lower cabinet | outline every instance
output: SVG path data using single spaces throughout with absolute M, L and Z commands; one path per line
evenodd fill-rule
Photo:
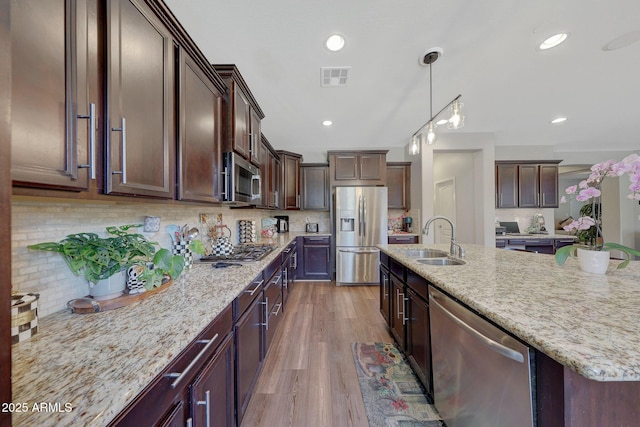
M 431 370 L 431 352 L 429 322 L 429 308 L 427 300 L 426 300 L 410 289 L 407 289 L 407 308 L 408 318 L 406 351 L 409 362 L 431 398 L 433 391 L 432 385 Z
M 234 336 L 232 332 L 233 319 L 230 305 L 172 362 L 162 371 L 141 394 L 110 423 L 111 426 L 167 426 L 204 425 L 204 422 L 196 424 L 195 419 L 206 420 L 208 412 L 210 418 L 214 411 L 217 424 L 208 424 L 218 426 L 235 426 L 233 346 Z M 207 390 L 210 398 L 207 406 Z M 193 393 L 200 389 L 203 393 Z M 210 386 L 215 382 L 215 388 Z
M 391 235 L 389 236 L 388 237 L 388 244 L 415 244 L 419 243 L 419 236 L 415 235 Z
M 331 257 L 331 245 L 330 236 L 301 236 L 302 242 L 298 246 L 298 261 L 297 278 L 304 280 L 331 280 L 331 267 L 330 263 Z
M 406 296 L 405 285 L 399 278 L 392 274 L 390 276 L 390 301 L 391 305 L 389 325 L 391 333 L 401 349 L 404 351 L 406 350 L 406 330 L 405 326 L 407 318 L 406 317 Z
M 390 318 L 390 273 L 388 267 L 388 256 L 382 252 L 380 255 L 380 312 L 388 325 L 389 324 Z

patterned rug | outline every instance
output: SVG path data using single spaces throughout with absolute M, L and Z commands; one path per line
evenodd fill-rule
M 443 426 L 434 407 L 428 403 L 422 386 L 404 357 L 395 344 L 385 343 L 353 343 L 352 348 L 368 420 L 370 427 L 439 427 Z

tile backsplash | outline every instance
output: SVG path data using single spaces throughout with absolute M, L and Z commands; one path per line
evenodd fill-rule
M 74 276 L 59 254 L 28 250 L 27 245 L 49 241 L 58 241 L 70 234 L 80 232 L 94 232 L 102 236 L 106 235 L 105 227 L 129 224 L 142 224 L 146 216 L 157 216 L 161 219 L 160 232 L 144 233 L 150 240 L 158 242 L 162 248 L 170 248 L 171 240 L 165 229 L 166 225 L 175 224 L 201 228 L 200 213 L 215 216 L 222 214 L 224 223 L 232 230 L 232 243 L 238 243 L 238 219 L 255 220 L 259 231 L 262 218 L 278 215 L 288 215 L 290 219 L 290 231 L 303 233 L 306 221 L 318 223 L 320 232 L 330 232 L 329 213 L 316 211 L 273 211 L 250 209 L 233 209 L 223 206 L 164 205 L 156 203 L 115 203 L 31 200 L 27 198 L 13 198 L 12 203 L 12 273 L 11 282 L 13 291 L 30 291 L 40 293 L 39 314 L 43 316 L 65 309 L 67 301 L 87 295 L 88 285 L 83 277 Z

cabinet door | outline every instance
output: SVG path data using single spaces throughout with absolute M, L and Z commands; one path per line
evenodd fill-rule
M 496 164 L 496 208 L 513 208 L 518 207 L 518 185 L 517 164 Z
M 233 146 L 233 151 L 248 159 L 250 155 L 250 143 L 249 139 L 251 121 L 250 108 L 249 102 L 243 93 L 234 84 L 233 97 L 233 116 L 234 120 L 233 125 L 233 136 L 232 140 Z
M 330 246 L 328 237 L 304 237 L 302 249 L 302 262 L 303 278 L 311 280 L 329 280 L 331 275 L 330 268 Z
M 192 58 L 181 50 L 180 73 L 180 100 L 178 156 L 179 172 L 178 199 L 183 200 L 188 200 L 214 202 L 220 201 L 220 181 L 219 176 L 221 164 L 221 94 Z
M 410 165 L 402 164 L 395 165 L 391 164 L 387 164 L 386 175 L 387 186 L 390 190 L 388 194 L 388 209 L 401 209 L 406 210 L 410 209 Z
M 425 387 L 429 395 L 432 395 L 431 372 L 431 357 L 428 303 L 422 298 L 411 290 L 407 289 L 407 294 L 408 298 L 407 303 L 408 322 L 407 329 L 407 352 L 408 358 L 417 375 Z
M 559 203 L 558 190 L 558 165 L 545 165 L 543 164 L 539 166 L 539 190 L 540 194 L 539 205 L 542 208 L 557 208 Z
M 270 179 L 269 190 L 270 197 L 269 206 L 270 208 L 279 209 L 280 207 L 280 188 L 281 178 L 280 161 L 272 152 L 270 158 L 270 166 L 269 181 Z
M 300 158 L 288 155 L 281 155 L 282 175 L 282 202 L 281 209 L 290 210 L 300 210 Z
M 386 184 L 386 154 L 370 153 L 358 155 L 358 163 L 359 167 L 358 176 L 361 181 L 366 182 L 370 182 L 370 185 L 378 184 L 382 185 Z
M 96 162 L 95 139 L 95 110 L 90 110 L 87 88 L 87 17 L 86 2 L 70 0 L 64 1 L 21 0 L 11 2 L 11 101 L 11 177 L 15 185 L 82 190 L 88 189 L 90 174 L 87 166 Z M 93 159 L 89 158 L 89 138 L 93 143 Z
M 523 208 L 533 208 L 538 207 L 539 202 L 538 171 L 538 165 L 522 164 L 518 166 L 518 207 Z
M 380 272 L 380 311 L 387 324 L 389 324 L 390 316 L 390 274 L 387 268 L 381 267 Z
M 190 418 L 188 418 L 187 407 L 184 401 L 179 401 L 172 407 L 170 411 L 167 415 L 162 421 L 156 425 L 159 427 L 182 427 L 186 425 L 190 422 Z
M 262 361 L 263 332 L 263 297 L 258 297 L 249 307 L 243 316 L 240 317 L 235 326 L 234 330 L 236 342 L 236 379 L 237 411 L 238 417 L 237 422 L 240 426 L 245 411 L 248 405 L 255 382 L 259 373 Z
M 175 153 L 174 114 L 174 78 L 173 41 L 168 30 L 141 0 L 110 0 L 107 7 L 107 86 L 106 139 L 107 151 L 106 192 L 172 198 Z
M 390 329 L 391 333 L 401 349 L 406 351 L 406 341 L 405 330 L 406 316 L 405 285 L 397 277 L 392 274 L 390 276 L 390 289 L 391 293 L 390 298 L 391 307 L 390 318 Z
M 228 427 L 235 426 L 234 362 L 233 335 L 230 334 L 220 346 L 213 357 L 203 369 L 192 385 L 191 399 L 193 424 L 197 426 Z
M 261 120 L 259 116 L 255 111 L 256 110 L 251 109 L 250 114 L 250 130 L 249 141 L 250 161 L 256 165 L 260 166 L 261 162 Z
M 302 164 L 300 169 L 301 173 L 302 188 L 301 192 L 302 200 L 302 210 L 315 210 L 328 211 L 330 206 L 329 201 L 329 169 L 328 165 L 310 166 L 306 166 Z
M 358 171 L 359 171 L 357 155 L 355 154 L 347 154 L 331 155 L 331 161 L 334 166 L 334 173 L 333 180 L 338 181 L 358 180 Z

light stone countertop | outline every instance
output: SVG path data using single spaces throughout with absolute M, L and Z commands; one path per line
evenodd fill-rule
M 14 403 L 27 403 L 28 412 L 13 412 L 13 425 L 18 426 L 104 426 L 120 412 L 152 380 L 224 309 L 233 301 L 274 258 L 278 257 L 285 246 L 299 235 L 308 234 L 291 232 L 278 235 L 271 239 L 261 239 L 257 243 L 276 243 L 279 247 L 259 262 L 245 264 L 241 267 L 213 268 L 209 264 L 195 262 L 192 269 L 186 271 L 167 289 L 129 306 L 110 311 L 88 314 L 73 314 L 65 310 L 40 319 L 38 333 L 29 340 L 12 346 L 12 390 Z M 34 404 L 40 402 L 59 404 L 60 411 L 39 413 L 31 410 Z M 63 409 L 68 402 L 74 409 L 68 413 Z
M 552 255 L 511 251 L 475 245 L 462 245 L 466 251 L 466 266 L 428 266 L 406 256 L 406 248 L 434 247 L 448 252 L 448 245 L 379 245 L 382 251 L 481 314 L 560 363 L 589 379 L 599 381 L 640 381 L 640 261 L 633 261 L 625 269 L 617 270 L 618 261 L 612 260 L 605 276 L 581 272 L 576 259 L 570 259 L 562 266 L 557 266 Z

